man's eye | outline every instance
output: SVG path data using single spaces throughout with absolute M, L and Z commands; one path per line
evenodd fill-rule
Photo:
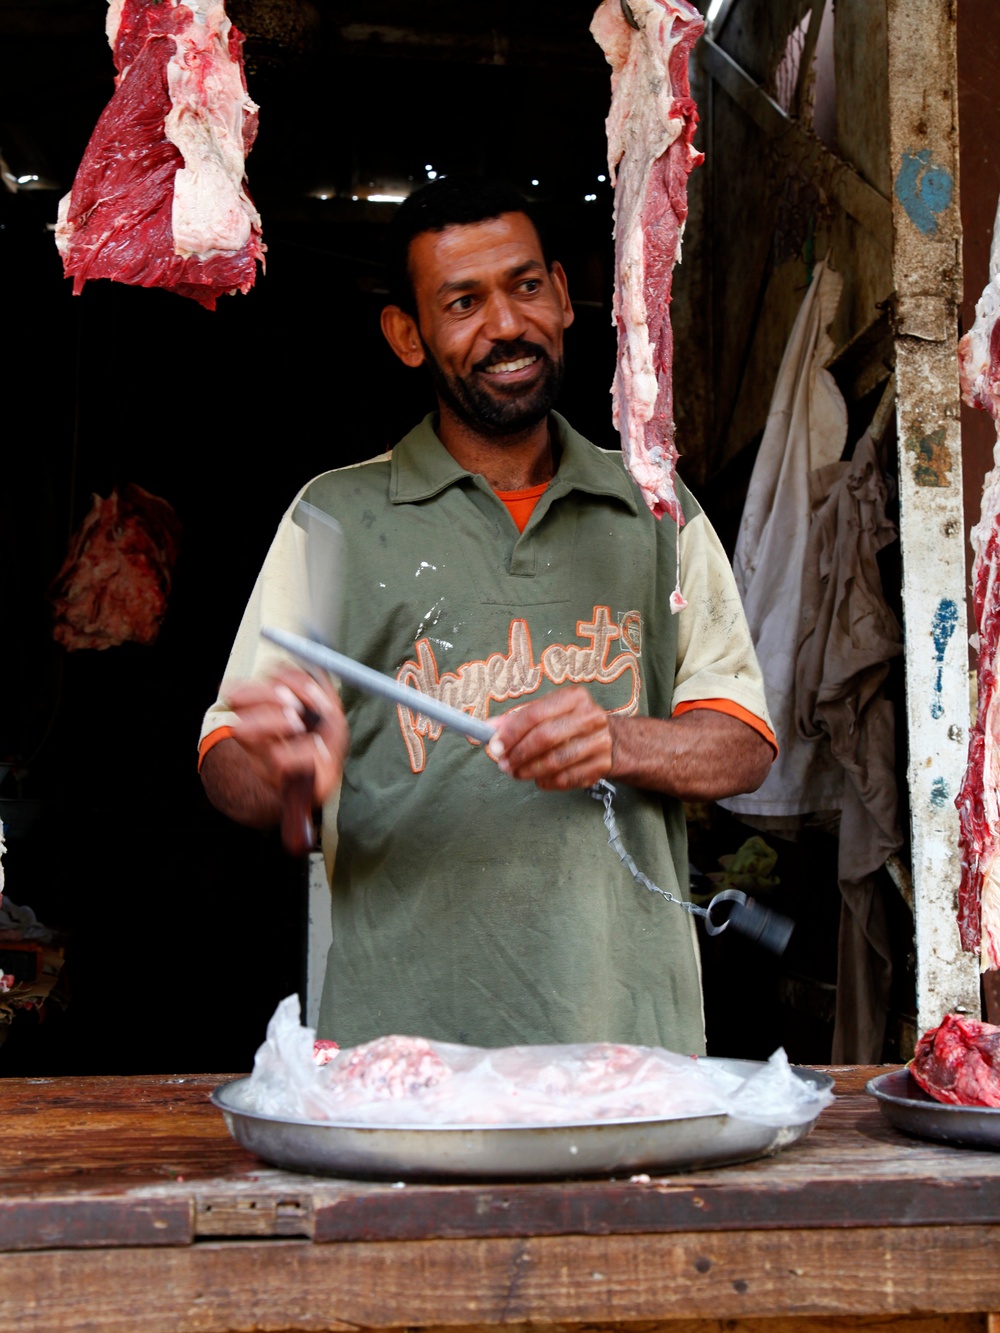
M 456 312 L 464 312 L 472 309 L 474 302 L 474 298 L 470 295 L 464 295 L 449 304 L 449 309 Z
M 529 294 L 538 290 L 541 286 L 541 279 L 531 278 L 533 279 L 526 279 L 521 285 L 521 290 Z

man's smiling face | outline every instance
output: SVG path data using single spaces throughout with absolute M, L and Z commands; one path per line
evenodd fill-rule
M 409 247 L 409 267 L 416 304 L 419 343 L 441 402 L 467 425 L 486 435 L 511 436 L 537 425 L 551 411 L 562 381 L 563 333 L 574 318 L 561 265 L 546 266 L 537 232 L 526 214 L 511 212 L 490 220 L 417 234 Z

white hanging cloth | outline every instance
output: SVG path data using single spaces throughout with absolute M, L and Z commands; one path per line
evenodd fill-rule
M 802 569 L 811 516 L 809 473 L 840 460 L 847 437 L 847 408 L 832 375 L 823 367 L 835 348 L 827 332 L 837 307 L 844 279 L 823 261 L 816 267 L 786 347 L 747 496 L 732 564 L 763 674 L 768 702 L 780 749 L 766 781 L 758 791 L 720 802 L 733 813 L 775 819 L 841 808 L 844 774 L 825 741 L 805 741 L 797 735 L 795 712 L 795 670 L 801 623 Z

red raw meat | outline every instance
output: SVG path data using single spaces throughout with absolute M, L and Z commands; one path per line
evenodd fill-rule
M 340 1049 L 337 1042 L 326 1039 L 315 1039 L 313 1045 L 313 1059 L 317 1067 L 323 1067 L 335 1059 Z
M 255 281 L 257 260 L 263 261 L 260 220 L 245 187 L 243 164 L 257 133 L 257 108 L 247 95 L 242 59 L 243 36 L 227 19 L 222 0 L 109 0 L 108 31 L 117 70 L 116 90 L 92 134 L 71 191 L 60 203 L 56 237 L 66 275 L 74 277 L 74 294 L 79 294 L 88 279 L 106 278 L 132 285 L 167 288 L 213 309 L 218 295 L 249 290 Z
M 958 899 L 958 924 L 963 950 L 980 953 L 983 970 L 1000 968 L 1000 718 L 997 688 L 997 657 L 1000 635 L 1000 435 L 994 446 L 994 466 L 984 479 L 980 518 L 970 535 L 975 554 L 972 583 L 976 631 L 978 691 L 977 718 L 970 732 L 967 770 L 956 801 L 960 825 L 961 877 Z M 990 279 L 977 305 L 974 325 L 958 344 L 961 390 L 968 405 L 990 412 L 1000 433 L 1000 219 L 997 215 L 990 264 Z
M 620 433 L 625 461 L 655 517 L 668 513 L 679 525 L 683 523 L 674 485 L 676 458 L 672 381 L 673 340 L 669 314 L 673 267 L 680 257 L 682 233 L 687 216 L 687 176 L 704 159 L 691 142 L 699 119 L 689 86 L 688 63 L 692 48 L 705 27 L 701 16 L 688 0 L 631 0 L 630 10 L 639 28 L 634 29 L 625 21 L 620 0 L 602 0 L 590 28 L 612 67 L 612 100 L 607 122 L 609 168 L 615 188 L 616 276 L 613 313 L 618 331 L 618 363 L 612 391 L 614 422 Z
M 373 1040 L 346 1053 L 342 1061 L 336 1063 L 330 1086 L 342 1085 L 353 1089 L 363 1089 L 375 1097 L 396 1099 L 414 1095 L 450 1076 L 452 1072 L 425 1038 L 392 1035 Z
M 50 590 L 56 613 L 54 636 L 69 652 L 82 648 L 103 649 L 129 641 L 147 645 L 155 642 L 166 607 L 180 533 L 180 523 L 168 502 L 129 482 L 120 495 L 115 489 L 107 500 L 95 495 L 91 508 L 73 540 L 69 553 Z
M 937 1028 L 929 1030 L 918 1041 L 914 1056 L 908 1067 L 918 1084 L 931 1096 L 943 1103 L 970 1106 L 1000 1107 L 1000 1027 L 948 1013 Z

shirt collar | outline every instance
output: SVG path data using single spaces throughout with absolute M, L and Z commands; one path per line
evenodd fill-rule
M 459 465 L 442 444 L 435 431 L 436 413 L 429 413 L 391 452 L 390 500 L 394 505 L 424 500 L 473 475 Z M 553 498 L 575 489 L 591 494 L 608 496 L 619 500 L 634 513 L 638 513 L 635 488 L 615 453 L 600 450 L 575 431 L 561 415 L 554 412 L 549 415 L 560 451 L 560 463 L 549 489 Z

